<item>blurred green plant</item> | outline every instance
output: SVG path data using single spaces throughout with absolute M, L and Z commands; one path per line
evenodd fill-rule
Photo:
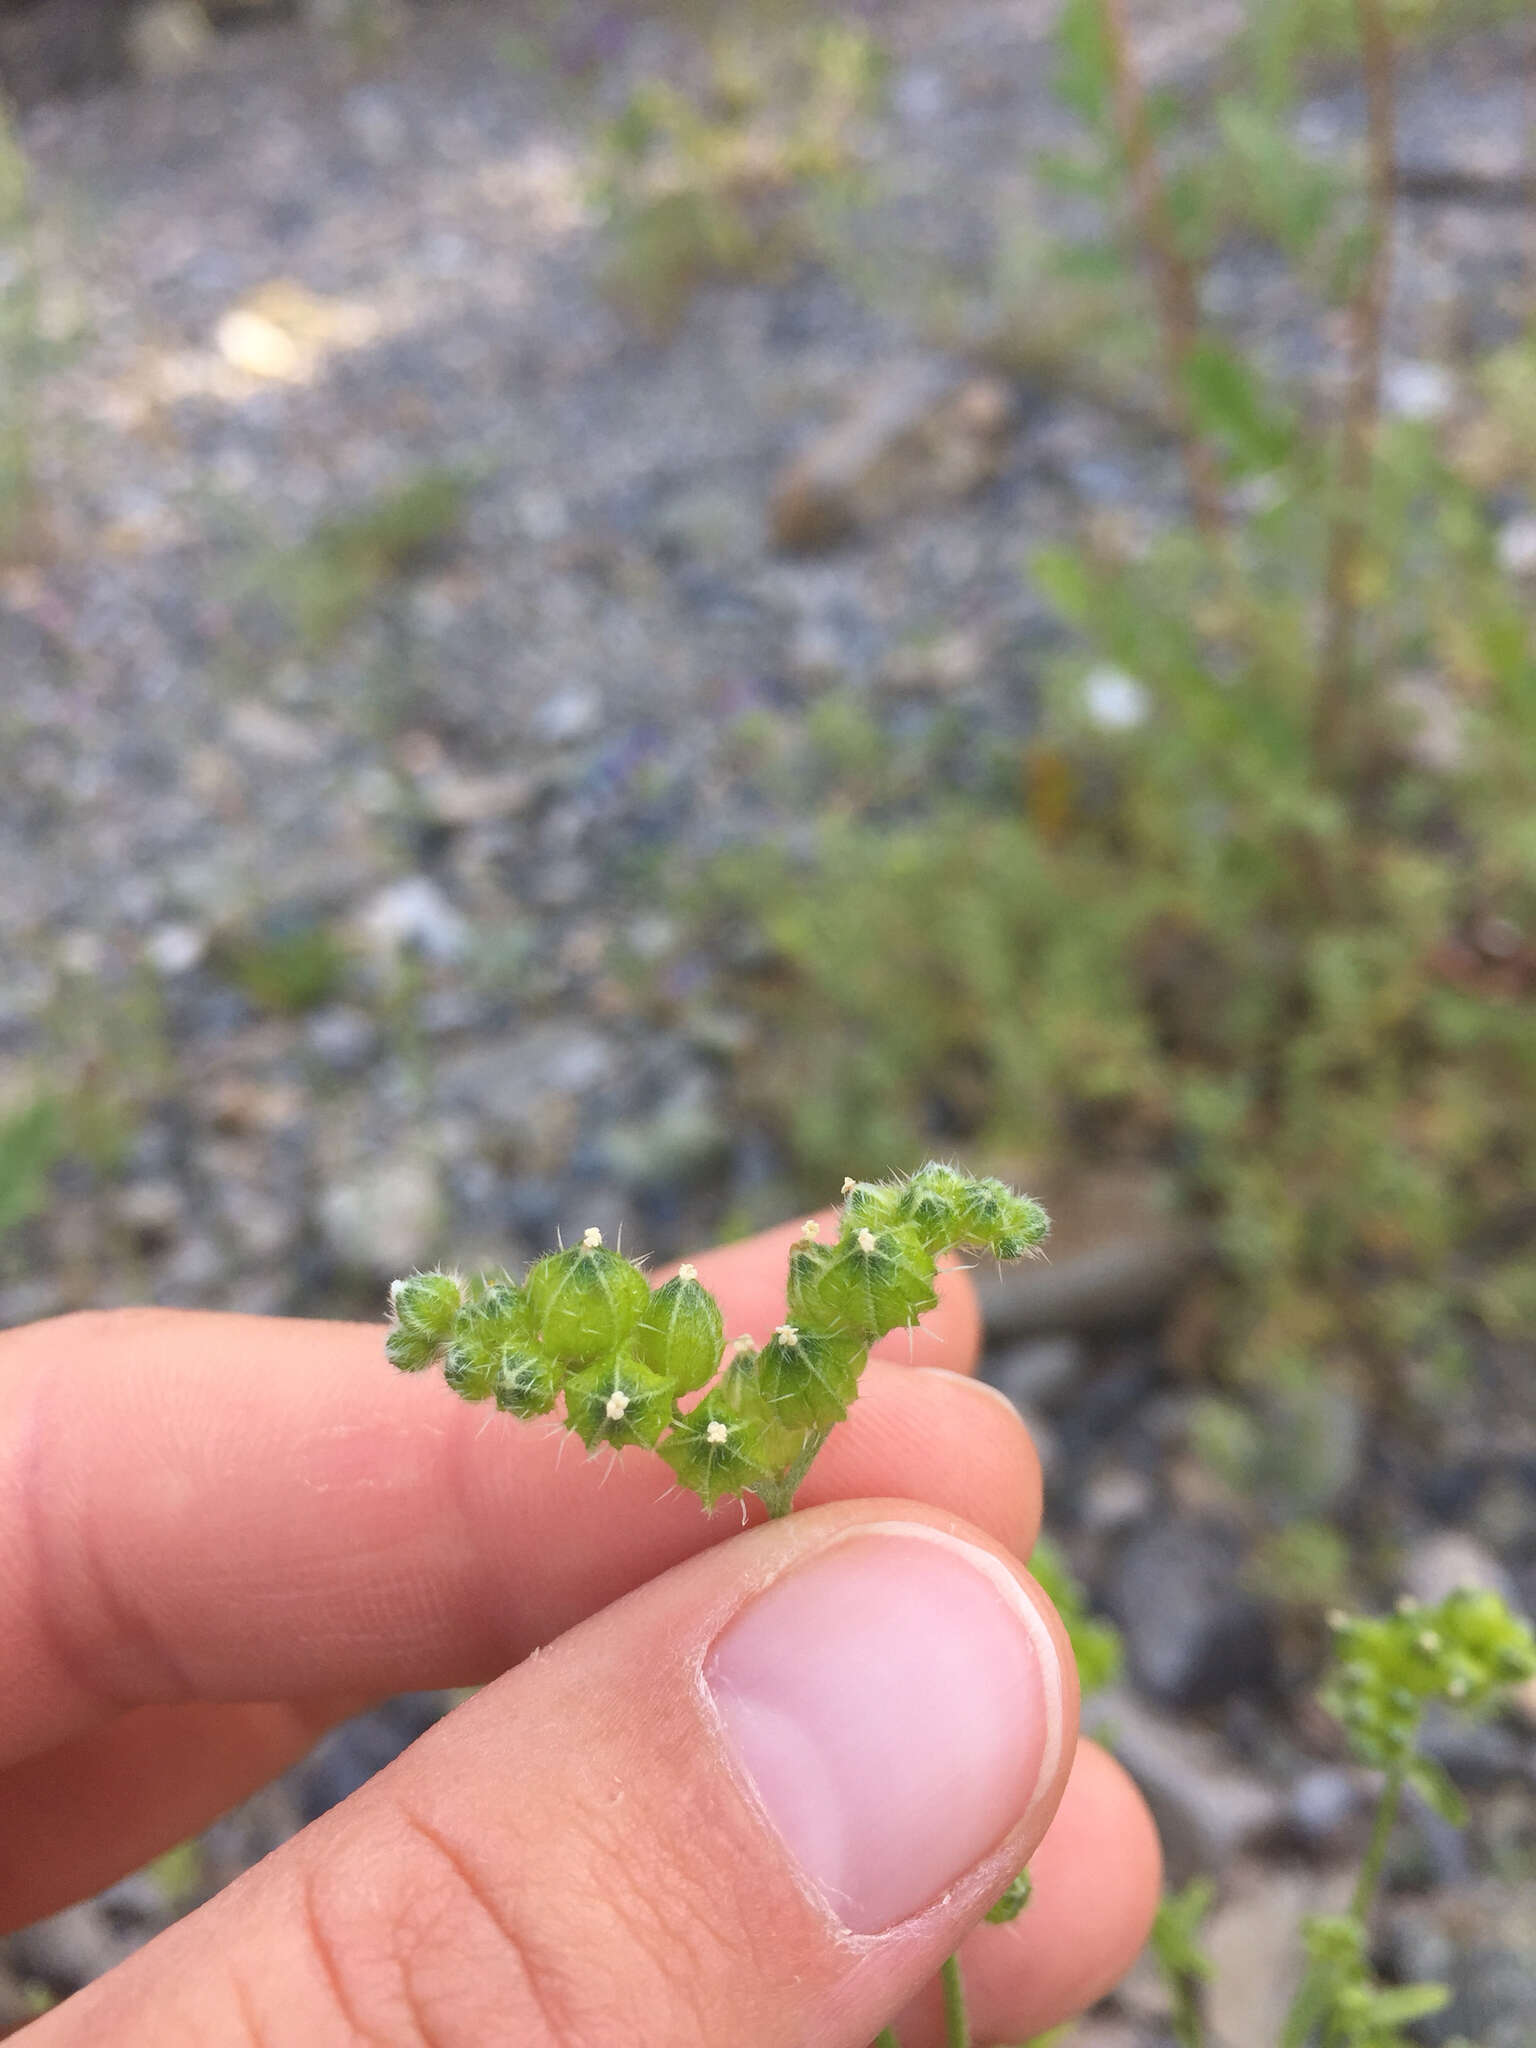
M 302 544 L 270 556 L 252 578 L 255 588 L 274 602 L 306 648 L 324 652 L 390 585 L 427 565 L 451 542 L 464 516 L 470 480 L 457 470 L 429 468 L 352 511 L 321 521 Z
M 34 466 L 32 403 L 42 357 L 30 173 L 4 99 L 0 93 L 0 562 L 21 552 L 28 544 L 37 510 Z
M 1294 139 L 1303 37 L 1280 31 L 1293 8 L 1254 4 L 1207 125 L 1165 148 L 1175 113 L 1140 90 L 1118 4 L 1069 0 L 1059 32 L 1062 90 L 1083 124 L 1067 176 L 1101 225 L 1056 258 L 1110 296 L 1183 459 L 1190 519 L 1133 542 L 1102 531 L 1035 557 L 1033 578 L 1075 635 L 1049 669 L 1044 719 L 1004 782 L 892 804 L 911 767 L 867 712 L 844 711 L 858 765 L 825 794 L 815 845 L 745 846 L 711 868 L 706 909 L 750 967 L 732 990 L 764 1014 L 764 1059 L 744 1084 L 748 1108 L 783 1131 L 808 1176 L 867 1151 L 908 1162 L 940 1139 L 1002 1162 L 1057 1153 L 1152 1155 L 1173 1165 L 1187 1206 L 1208 1220 L 1218 1265 L 1174 1335 L 1188 1361 L 1218 1368 L 1282 1421 L 1317 1502 L 1328 1492 L 1316 1389 L 1334 1384 L 1388 1412 L 1440 1399 L 1479 1327 L 1513 1331 L 1530 1301 L 1529 1200 L 1536 1160 L 1536 809 L 1536 664 L 1528 603 L 1499 560 L 1481 478 L 1467 469 L 1465 429 L 1379 417 L 1395 120 L 1393 25 L 1402 10 L 1360 0 L 1348 14 L 1369 110 L 1358 163 L 1320 163 Z M 1204 314 L 1199 279 L 1222 240 L 1238 232 L 1296 269 L 1344 335 L 1334 400 L 1282 376 Z M 1525 342 L 1486 373 L 1536 451 L 1536 382 Z M 1517 479 L 1536 486 L 1535 451 Z
M 707 37 L 703 78 L 692 86 L 654 77 L 639 84 L 599 136 L 594 191 L 608 237 L 607 283 L 613 298 L 636 323 L 660 335 L 672 330 L 697 288 L 718 279 L 776 276 L 824 248 L 825 220 L 854 196 L 859 186 L 858 123 L 875 102 L 885 66 L 878 46 L 865 28 L 822 18 L 775 26 L 767 21 L 722 23 Z
M 260 1011 L 280 1015 L 296 1015 L 315 1008 L 336 997 L 345 983 L 349 966 L 349 953 L 338 936 L 325 924 L 307 922 L 282 930 L 230 932 L 214 947 L 213 964 Z

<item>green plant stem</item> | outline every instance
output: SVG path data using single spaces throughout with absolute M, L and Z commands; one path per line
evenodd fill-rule
M 754 1489 L 765 1506 L 771 1519 L 782 1518 L 792 1512 L 795 1496 L 830 1433 L 825 1430 L 815 1430 L 809 1434 L 799 1456 L 778 1479 L 766 1481 Z
M 1392 1831 L 1398 1816 L 1405 1779 L 1403 1769 L 1397 1768 L 1388 1773 L 1377 1810 L 1370 1840 L 1351 1901 L 1350 1913 L 1363 1924 L 1367 1922 L 1380 1882 Z
M 952 1955 L 944 1961 L 940 1975 L 943 1997 L 946 2034 L 946 2048 L 972 2048 L 972 2040 L 959 1961 L 957 1956 Z
M 1384 0 L 1354 0 L 1367 103 L 1367 251 L 1363 273 L 1349 307 L 1348 363 L 1337 480 L 1338 506 L 1327 537 L 1315 736 L 1321 761 L 1347 755 L 1356 736 L 1352 730 L 1361 557 L 1365 538 L 1365 502 L 1370 487 L 1380 401 L 1381 367 L 1390 281 L 1396 145 L 1396 99 L 1393 42 Z
M 1175 2004 L 1172 2019 L 1173 2031 L 1180 2048 L 1205 2048 L 1205 2030 L 1199 1990 L 1194 1982 L 1185 1977 L 1175 1990 Z
M 893 2027 L 885 2027 L 877 2037 L 874 2048 L 900 2048 L 900 2043 Z

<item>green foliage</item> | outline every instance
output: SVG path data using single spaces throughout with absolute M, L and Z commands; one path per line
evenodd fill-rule
M 36 510 L 31 402 L 42 359 L 37 278 L 32 241 L 32 207 L 29 169 L 0 94 L 0 561 L 25 549 Z
M 1528 1627 L 1492 1592 L 1458 1591 L 1432 1609 L 1406 1602 L 1390 1617 L 1336 1619 L 1336 1660 L 1321 1700 L 1342 1723 L 1354 1754 L 1367 1764 L 1400 1775 L 1444 1818 L 1458 1825 L 1466 1819 L 1459 1795 L 1439 1765 L 1415 1752 L 1424 1711 L 1434 1701 L 1469 1714 L 1485 1713 L 1513 1685 L 1536 1675 L 1536 1640 Z
M 1121 1638 L 1114 1626 L 1091 1615 L 1083 1588 L 1070 1571 L 1061 1552 L 1048 1537 L 1040 1537 L 1030 1558 L 1030 1569 L 1055 1608 L 1067 1632 L 1077 1667 L 1081 1695 L 1085 1698 L 1115 1681 L 1120 1674 L 1123 1658 Z
M 1383 1405 L 1439 1396 L 1477 1330 L 1518 1331 L 1534 1297 L 1520 1219 L 1536 1172 L 1536 1036 L 1528 1024 L 1536 881 L 1528 764 L 1536 755 L 1536 647 L 1527 593 L 1498 567 L 1483 484 L 1536 486 L 1536 375 L 1529 341 L 1503 352 L 1485 380 L 1498 428 L 1327 419 L 1320 393 L 1287 381 L 1211 322 L 1186 337 L 1176 379 L 1158 372 L 1142 249 L 1135 243 L 1097 0 L 1080 0 L 1063 17 L 1064 90 L 1085 121 L 1076 188 L 1100 207 L 1101 232 L 1065 246 L 1036 235 L 1025 306 L 1036 339 L 1077 299 L 1066 374 L 1186 422 L 1219 478 L 1220 534 L 1177 523 L 1127 545 L 1106 532 L 1036 554 L 1030 575 L 1075 636 L 1050 667 L 1041 729 L 1010 765 L 957 791 L 936 759 L 924 784 L 866 709 L 839 712 L 841 775 L 805 750 L 823 820 L 816 843 L 743 847 L 714 863 L 700 890 L 701 921 L 753 933 L 772 968 L 729 992 L 762 1012 L 766 1053 L 745 1084 L 752 1113 L 782 1131 L 809 1181 L 864 1144 L 902 1163 L 920 1158 L 938 1132 L 996 1158 L 1123 1153 L 1173 1162 L 1186 1208 L 1207 1221 L 1218 1255 L 1192 1361 L 1243 1381 L 1258 1407 L 1259 1483 L 1308 1514 L 1327 1504 L 1329 1432 L 1316 1384 Z M 1316 9 L 1258 7 L 1205 127 L 1180 129 L 1177 175 L 1210 184 L 1221 205 L 1190 202 L 1177 232 L 1190 262 L 1233 232 L 1262 237 L 1354 318 L 1374 238 L 1359 180 L 1298 153 L 1290 127 L 1301 49 L 1275 44 L 1276 21 Z M 1368 448 L 1368 489 L 1345 499 L 1338 451 L 1347 431 Z M 1348 686 L 1331 673 L 1319 624 L 1343 612 Z M 798 1053 L 819 1047 L 814 1086 Z
M 230 933 L 214 948 L 214 961 L 222 973 L 261 1011 L 282 1015 L 300 1014 L 332 1000 L 343 986 L 348 968 L 347 950 L 334 932 L 322 923 L 304 923 L 287 930 Z
M 1040 1243 L 1049 1227 L 1043 1209 L 994 1180 L 976 1180 L 932 1162 L 905 1180 L 846 1184 L 837 1239 L 824 1245 L 811 1223 L 791 1250 L 787 1319 L 761 1349 L 739 1339 L 719 1380 L 686 1412 L 676 1404 L 712 1380 L 720 1365 L 724 1325 L 720 1308 L 689 1264 L 654 1292 L 639 1267 L 605 1245 L 598 1229 L 535 1263 L 520 1286 L 504 1275 L 466 1283 L 446 1272 L 415 1274 L 392 1285 L 386 1355 L 399 1370 L 414 1373 L 440 1362 L 452 1391 L 526 1419 L 550 1413 L 563 1398 L 565 1423 L 593 1453 L 601 1446 L 654 1448 L 709 1510 L 722 1498 L 755 1491 L 772 1513 L 785 1513 L 827 1433 L 853 1403 L 871 1344 L 891 1329 L 911 1326 L 934 1304 L 937 1256 L 964 1247 L 1012 1259 Z
M 1306 1922 L 1305 1939 L 1310 1965 L 1308 1979 L 1290 2014 L 1281 2048 L 1303 2048 L 1313 2038 L 1324 2040 L 1333 2048 L 1414 2048 L 1414 2042 L 1402 2029 L 1444 2008 L 1451 1995 L 1444 1985 L 1428 1983 L 1387 1988 L 1377 1985 L 1368 1960 L 1366 1929 L 1352 1916 L 1317 1916 Z
M 1151 1936 L 1152 1951 L 1173 2003 L 1172 2023 L 1180 2048 L 1201 2048 L 1205 2035 L 1199 2005 L 1201 1987 L 1211 1977 L 1212 1967 L 1200 1945 L 1201 1930 L 1215 1900 L 1216 1888 L 1210 1879 L 1196 1877 L 1179 1893 L 1165 1895 L 1159 1905 Z
M 64 1150 L 64 1121 L 58 1104 L 46 1096 L 0 1119 L 0 1237 L 46 1208 L 48 1174 Z
M 463 520 L 469 486 L 467 477 L 457 470 L 428 469 L 356 510 L 321 522 L 301 545 L 275 556 L 263 569 L 256 580 L 288 618 L 305 646 L 323 652 L 390 585 L 426 564 L 449 543 Z
M 704 77 L 693 87 L 657 77 L 641 83 L 600 137 L 595 190 L 609 233 L 608 285 L 617 302 L 640 324 L 663 334 L 676 324 L 695 290 L 711 280 L 777 275 L 822 247 L 824 214 L 849 196 L 857 184 L 856 126 L 877 92 L 884 65 L 869 33 L 850 23 L 822 21 L 789 34 L 767 35 L 762 26 L 720 28 L 711 40 Z

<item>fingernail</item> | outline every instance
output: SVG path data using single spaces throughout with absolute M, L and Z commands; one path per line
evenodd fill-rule
M 731 1753 L 803 1873 L 849 1930 L 866 1935 L 890 1927 L 928 1906 L 992 1851 L 1024 1816 L 1045 1774 L 1053 1770 L 1061 1739 L 1061 1673 L 1046 1625 L 1001 1561 L 972 1545 L 918 1525 L 883 1523 L 839 1540 L 775 1582 L 732 1620 L 711 1651 L 704 1669 Z

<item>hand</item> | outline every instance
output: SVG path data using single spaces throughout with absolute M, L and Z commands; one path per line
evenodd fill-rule
M 978 2041 L 1016 2041 L 1082 2008 L 1117 1979 L 1143 1940 L 1158 1886 L 1158 1850 L 1145 1809 L 1114 1762 L 1075 1737 L 1075 1693 L 1058 1627 L 1020 1566 L 1038 1529 L 1039 1469 L 1024 1429 L 1001 1398 L 972 1381 L 979 1325 L 968 1281 L 950 1273 L 928 1328 L 878 1346 L 857 1404 L 818 1460 L 793 1518 L 744 1531 L 729 1512 L 707 1520 L 646 1452 L 583 1463 L 555 1432 L 489 1415 L 385 1366 L 380 1328 L 145 1310 L 80 1315 L 7 1333 L 0 1351 L 0 1927 L 25 1924 L 101 1887 L 202 1826 L 297 1759 L 327 1727 L 393 1690 L 486 1685 L 339 1808 L 25 2034 L 35 2048 L 505 2043 L 521 2048 L 863 2047 L 899 2007 L 903 2048 L 941 2038 L 931 1977 L 961 1939 Z M 786 1228 L 697 1260 L 735 1330 L 763 1331 L 781 1317 Z M 1036 1897 L 1012 1926 L 966 1929 L 1028 1860 Z

